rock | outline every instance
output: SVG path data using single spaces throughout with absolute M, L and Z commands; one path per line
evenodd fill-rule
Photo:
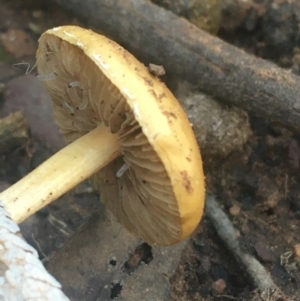
M 214 293 L 218 295 L 223 294 L 225 290 L 227 285 L 226 284 L 225 280 L 223 279 L 219 279 L 212 284 L 212 289 Z
M 266 245 L 262 242 L 259 241 L 255 243 L 254 247 L 257 255 L 259 259 L 265 262 L 272 262 L 274 261 L 274 257 L 268 246 Z
M 230 214 L 233 216 L 238 216 L 240 213 L 240 206 L 236 205 L 233 205 L 229 210 Z

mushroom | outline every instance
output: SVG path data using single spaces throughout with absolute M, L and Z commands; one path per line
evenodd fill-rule
M 55 118 L 68 145 L 25 177 L 0 194 L 0 198 L 13 219 L 19 223 L 89 177 L 94 188 L 101 193 L 101 199 L 113 213 L 119 222 L 131 232 L 150 244 L 165 246 L 174 244 L 188 237 L 197 226 L 203 213 L 205 189 L 201 155 L 189 121 L 180 105 L 168 88 L 141 63 L 118 44 L 103 36 L 89 30 L 74 26 L 62 26 L 46 31 L 40 38 L 37 53 L 37 66 L 39 75 L 52 99 Z

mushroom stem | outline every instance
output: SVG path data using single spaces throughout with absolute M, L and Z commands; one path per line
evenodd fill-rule
M 24 178 L 0 194 L 0 199 L 4 204 L 6 210 L 10 213 L 13 220 L 18 224 L 77 185 L 98 171 L 117 157 L 120 153 L 120 143 L 116 135 L 111 133 L 104 126 L 100 126 L 67 146 L 38 167 Z

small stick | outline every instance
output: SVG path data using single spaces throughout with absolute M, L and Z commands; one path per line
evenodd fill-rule
M 273 281 L 269 274 L 261 264 L 252 256 L 242 251 L 240 247 L 236 230 L 227 216 L 222 210 L 218 204 L 214 195 L 207 195 L 206 202 L 206 213 L 211 220 L 219 236 L 234 255 L 238 261 L 242 263 L 247 272 L 253 280 L 256 286 L 262 294 L 262 299 L 264 295 L 264 292 L 269 291 L 280 293 L 280 290 Z
M 34 241 L 34 242 L 36 246 L 36 250 L 37 248 L 39 252 L 43 255 L 44 259 L 40 261 L 42 261 L 43 263 L 44 260 L 49 261 L 49 258 L 48 257 L 44 252 L 41 247 L 39 242 L 35 239 L 35 236 L 33 232 L 32 232 L 31 236 L 33 241 Z

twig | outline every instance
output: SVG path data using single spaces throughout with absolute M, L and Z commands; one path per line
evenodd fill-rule
M 49 261 L 49 260 L 48 256 L 44 253 L 39 243 L 35 238 L 34 233 L 32 233 L 31 236 L 38 250 L 43 255 L 45 260 Z M 43 263 L 43 260 L 42 261 Z
M 9 215 L 5 210 L 1 201 L 0 202 L 0 225 L 1 223 L 0 233 L 0 300 L 19 301 L 34 301 L 38 300 L 53 301 L 65 301 L 70 300 L 61 292 L 61 286 L 46 270 L 38 258 L 38 255 L 36 250 L 25 242 L 20 233 L 20 229 L 12 220 Z
M 269 297 L 270 295 L 264 293 L 267 292 L 271 292 L 272 295 L 282 295 L 280 290 L 273 281 L 269 274 L 265 269 L 255 258 L 241 250 L 238 239 L 237 232 L 236 230 L 227 216 L 222 210 L 218 204 L 214 196 L 208 195 L 206 199 L 206 213 L 212 221 L 215 228 L 219 236 L 223 241 L 226 245 L 228 249 L 232 252 L 238 261 L 242 263 L 246 271 L 250 275 L 256 286 L 261 293 L 262 300 L 268 300 L 265 295 Z M 272 299 L 275 301 L 276 299 Z
M 68 1 L 62 0 L 47 0 L 59 4 L 87 22 L 87 26 L 92 26 L 124 46 L 146 64 L 151 63 L 163 65 L 168 75 L 187 80 L 203 91 L 227 103 L 233 104 L 270 120 L 280 123 L 297 131 L 300 129 L 300 100 L 299 77 L 268 62 L 250 55 L 239 49 L 199 29 L 183 19 L 176 16 L 172 13 L 145 0 L 112 1 L 108 0 L 72 0 Z

